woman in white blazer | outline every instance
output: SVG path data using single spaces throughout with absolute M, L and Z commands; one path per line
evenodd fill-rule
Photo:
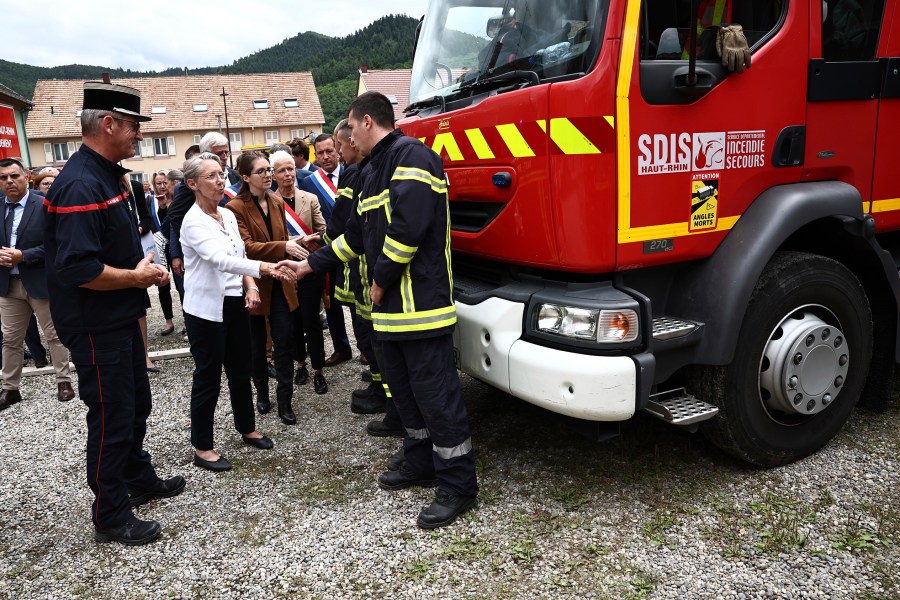
M 218 206 L 226 180 L 218 157 L 210 153 L 203 153 L 185 162 L 185 182 L 195 194 L 196 201 L 184 217 L 181 230 L 181 241 L 185 262 L 184 297 L 185 322 L 195 367 L 191 395 L 191 440 L 195 450 L 194 465 L 213 471 L 231 470 L 231 463 L 215 451 L 213 440 L 213 418 L 221 386 L 221 376 L 223 365 L 227 376 L 235 427 L 245 443 L 260 449 L 272 449 L 273 441 L 256 431 L 250 379 L 250 334 L 248 310 L 260 304 L 259 290 L 252 279 L 266 276 L 291 279 L 272 263 L 247 259 L 237 223 L 232 212 Z

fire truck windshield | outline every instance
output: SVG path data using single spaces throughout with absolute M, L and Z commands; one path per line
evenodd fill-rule
M 535 81 L 576 75 L 589 70 L 598 53 L 609 0 L 431 0 L 418 41 L 411 80 L 410 101 L 415 104 L 439 96 L 448 97 L 481 81 L 506 73 L 526 71 L 535 73 L 537 77 L 525 77 Z

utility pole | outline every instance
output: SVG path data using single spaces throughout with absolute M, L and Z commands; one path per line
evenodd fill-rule
M 229 159 L 229 165 L 233 170 L 233 157 L 230 151 L 231 144 L 230 131 L 227 112 L 227 101 L 226 99 L 229 94 L 225 90 L 223 85 L 222 92 L 220 95 L 223 99 L 224 110 L 226 129 L 226 135 L 228 139 Z

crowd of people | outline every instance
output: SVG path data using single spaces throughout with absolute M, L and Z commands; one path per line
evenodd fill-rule
M 403 446 L 388 459 L 388 469 L 378 477 L 378 487 L 391 491 L 417 486 L 438 488 L 433 502 L 418 515 L 417 524 L 425 529 L 446 526 L 475 504 L 477 485 L 468 421 L 453 360 L 452 333 L 456 320 L 452 292 L 446 183 L 439 156 L 394 128 L 393 108 L 385 96 L 369 92 L 356 99 L 334 133 L 314 138 L 315 164 L 309 162 L 309 147 L 301 138 L 264 152 L 243 152 L 232 168 L 228 139 L 211 131 L 186 153 L 183 168 L 157 172 L 146 182 L 130 180 L 120 161 L 131 157 L 142 138 L 139 91 L 106 81 L 85 83 L 81 120 L 83 144 L 61 171 L 40 172 L 29 191 L 25 167 L 15 159 L 0 160 L 0 186 L 5 196 L 5 226 L 0 243 L 0 315 L 4 340 L 0 411 L 22 400 L 18 390 L 25 339 L 35 314 L 49 346 L 61 401 L 74 399 L 68 356 L 77 371 L 79 395 L 87 407 L 87 481 L 94 495 L 91 516 L 96 541 L 139 545 L 159 537 L 161 524 L 137 518 L 131 508 L 152 500 L 181 494 L 188 484 L 182 476 L 159 478 L 143 443 L 152 402 L 148 373 L 157 370 L 147 351 L 148 288 L 156 286 L 165 323 L 158 336 L 176 332 L 171 281 L 181 299 L 185 335 L 195 364 L 190 396 L 191 440 L 196 467 L 216 472 L 231 470 L 232 464 L 215 449 L 213 424 L 224 369 L 235 428 L 244 443 L 264 451 L 275 447 L 271 439 L 257 430 L 256 415 L 270 412 L 269 378 L 274 378 L 277 414 L 284 425 L 296 425 L 295 390 L 311 382 L 315 394 L 329 392 L 324 370 L 353 357 L 343 312 L 347 305 L 369 385 L 353 393 L 349 409 L 357 414 L 386 414 L 366 426 L 370 435 L 403 437 Z M 322 309 L 335 351 L 326 359 Z

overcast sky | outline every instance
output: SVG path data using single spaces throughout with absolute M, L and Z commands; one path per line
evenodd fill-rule
M 406 14 L 418 18 L 424 13 L 428 0 L 319 0 L 264 2 L 229 0 L 198 2 L 194 0 L 49 0 L 41 2 L 18 2 L 5 8 L 5 27 L 0 39 L 0 57 L 13 62 L 49 67 L 75 63 L 138 70 L 161 70 L 171 67 L 196 67 L 228 65 L 237 59 L 279 43 L 302 32 L 312 31 L 340 38 L 362 28 L 386 14 Z

